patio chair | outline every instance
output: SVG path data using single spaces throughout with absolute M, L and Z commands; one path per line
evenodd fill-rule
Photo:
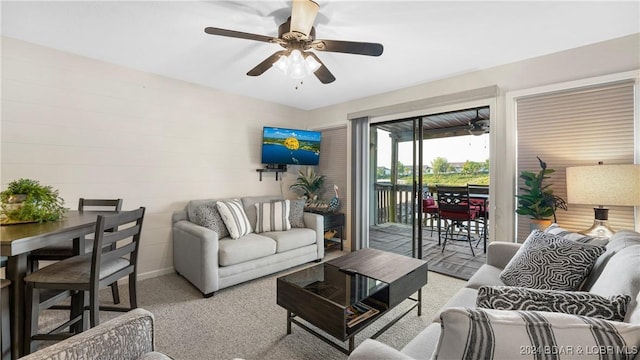
M 442 234 L 441 224 L 444 220 L 445 226 L 444 242 L 442 244 L 442 251 L 443 253 L 448 239 L 453 239 L 453 231 L 455 227 L 466 228 L 467 240 L 473 256 L 476 256 L 472 245 L 471 232 L 472 223 L 477 216 L 477 208 L 471 205 L 469 197 L 469 190 L 467 186 L 437 186 L 437 202 L 439 210 L 438 233 L 440 243 Z

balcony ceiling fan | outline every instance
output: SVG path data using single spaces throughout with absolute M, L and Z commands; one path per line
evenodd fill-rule
M 383 45 L 378 43 L 358 42 L 334 40 L 321 40 L 315 38 L 315 29 L 313 25 L 319 10 L 319 6 L 316 2 L 309 0 L 293 0 L 291 17 L 278 27 L 278 38 L 268 36 L 212 27 L 204 28 L 207 34 L 252 40 L 277 44 L 285 49 L 277 51 L 249 71 L 246 75 L 253 76 L 259 76 L 273 66 L 278 68 L 294 79 L 301 79 L 312 73 L 323 83 L 327 84 L 335 81 L 335 77 L 327 68 L 312 50 L 374 56 L 380 56 L 383 51 Z

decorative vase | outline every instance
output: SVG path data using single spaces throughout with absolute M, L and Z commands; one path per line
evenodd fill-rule
M 538 230 L 542 231 L 551 225 L 552 221 L 553 220 L 547 219 L 531 219 L 530 222 L 530 231 Z

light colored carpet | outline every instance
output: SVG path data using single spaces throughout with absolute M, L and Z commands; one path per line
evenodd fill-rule
M 141 281 L 139 285 L 139 306 L 152 312 L 156 319 L 156 349 L 178 359 L 231 359 L 235 358 L 280 360 L 285 359 L 346 359 L 347 356 L 293 324 L 291 336 L 286 334 L 286 310 L 276 304 L 276 277 L 316 263 L 311 263 L 273 275 L 254 280 L 219 291 L 211 298 L 203 298 L 201 293 L 186 280 L 175 273 Z M 464 286 L 464 281 L 430 272 L 428 283 L 423 289 L 423 313 L 419 318 L 415 309 L 381 335 L 378 340 L 399 350 L 431 322 L 438 309 L 457 291 Z M 356 336 L 356 346 L 383 326 L 392 318 L 411 305 L 411 301 L 405 301 Z M 51 311 L 47 311 L 48 316 L 42 317 L 41 326 L 46 327 L 56 315 Z M 126 302 L 128 295 L 126 286 L 120 286 L 121 298 Z M 113 317 L 118 314 L 102 312 L 101 322 Z M 106 288 L 101 295 L 108 302 L 110 291 Z M 341 253 L 335 251 L 328 254 L 328 259 L 337 256 Z

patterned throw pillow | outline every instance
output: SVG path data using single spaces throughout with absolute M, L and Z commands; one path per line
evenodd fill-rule
M 289 218 L 291 227 L 296 228 L 304 228 L 306 227 L 304 222 L 303 217 L 305 202 L 304 200 L 290 200 L 290 213 Z
M 218 210 L 232 238 L 237 239 L 253 231 L 250 223 L 244 210 L 242 203 L 238 198 L 230 201 L 218 201 L 216 204 Z
M 257 217 L 255 232 L 258 233 L 273 231 L 284 231 L 292 229 L 289 221 L 290 203 L 288 199 L 283 201 L 276 201 L 265 203 L 259 203 L 255 204 Z
M 210 229 L 214 231 L 218 234 L 218 238 L 222 238 L 227 237 L 230 235 L 217 208 L 215 204 L 204 204 L 199 206 L 194 209 L 194 217 L 192 221 L 196 224 Z
M 487 309 L 470 309 L 452 307 L 442 312 L 441 317 L 442 330 L 433 359 L 514 359 L 633 359 L 640 349 L 640 325 L 559 313 L 528 311 L 511 311 Z
M 544 232 L 550 234 L 559 236 L 569 240 L 574 241 L 580 243 L 596 245 L 606 245 L 609 239 L 603 238 L 598 238 L 570 231 L 560 227 L 557 223 L 553 223 L 545 229 Z
M 625 295 L 618 295 L 606 297 L 586 292 L 578 292 L 531 289 L 519 287 L 503 286 L 481 286 L 478 290 L 476 306 L 483 308 L 502 310 L 521 310 L 534 311 L 557 312 L 576 315 L 580 315 L 615 321 L 623 321 L 632 297 Z
M 539 289 L 573 291 L 579 288 L 582 281 L 586 278 L 598 257 L 605 251 L 605 247 L 577 243 L 555 235 L 548 234 L 538 230 L 534 230 L 525 241 L 501 273 L 500 278 L 506 285 Z

